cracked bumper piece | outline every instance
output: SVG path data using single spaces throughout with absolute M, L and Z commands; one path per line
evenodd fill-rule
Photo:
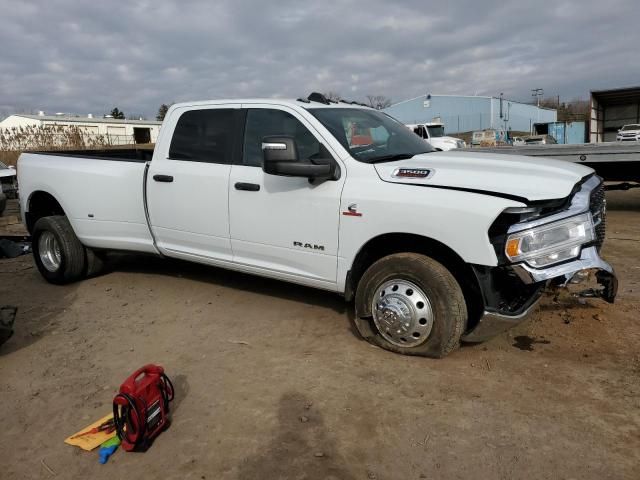
M 609 303 L 613 303 L 617 293 L 618 283 L 617 278 L 613 269 L 608 263 L 601 259 L 597 251 L 596 247 L 590 247 L 583 250 L 579 258 L 574 261 L 545 269 L 538 269 L 532 268 L 524 264 L 514 265 L 514 270 L 518 275 L 522 281 L 528 284 L 542 282 L 557 279 L 561 280 L 560 284 L 564 286 L 570 283 L 575 284 L 587 277 L 589 273 L 595 273 L 596 280 L 601 288 L 594 291 L 592 296 L 596 296 L 602 298 Z
M 593 272 L 600 288 L 596 290 L 590 289 L 585 296 L 598 297 L 612 304 L 617 293 L 618 283 L 614 270 L 608 263 L 601 259 L 595 247 L 589 247 L 582 250 L 580 258 L 567 263 L 542 269 L 532 268 L 525 264 L 494 268 L 473 266 L 480 286 L 485 306 L 484 312 L 475 327 L 464 335 L 462 339 L 469 342 L 481 342 L 498 335 L 524 321 L 533 313 L 545 287 L 551 281 L 558 281 L 563 286 L 573 285 L 587 278 Z

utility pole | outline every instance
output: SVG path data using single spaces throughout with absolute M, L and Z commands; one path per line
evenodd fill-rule
M 540 105 L 540 98 L 543 96 L 544 92 L 542 88 L 531 89 L 532 93 L 532 97 L 537 97 L 537 106 L 539 109 Z
M 507 102 L 506 111 L 506 113 L 504 117 L 504 128 L 507 133 L 509 130 L 510 110 L 511 106 L 511 102 Z
M 532 96 L 537 98 L 537 122 L 535 123 L 539 123 L 539 118 L 540 98 L 543 96 L 544 92 L 542 88 L 536 88 L 531 90 L 532 92 Z

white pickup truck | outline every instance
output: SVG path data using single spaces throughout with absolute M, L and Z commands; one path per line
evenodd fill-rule
M 447 151 L 459 148 L 466 148 L 466 143 L 461 139 L 445 135 L 444 124 L 435 122 L 419 124 L 407 124 L 406 126 L 419 136 L 431 144 L 436 151 Z
M 567 162 L 471 152 L 439 153 L 399 122 L 379 111 L 348 103 L 333 103 L 314 93 L 307 100 L 224 100 L 176 104 L 169 109 L 153 152 L 116 150 L 96 153 L 22 154 L 18 166 L 21 205 L 27 227 L 32 235 L 35 262 L 44 279 L 56 284 L 80 280 L 98 269 L 102 252 L 113 250 L 137 251 L 198 262 L 338 292 L 355 304 L 354 325 L 360 334 L 375 345 L 404 354 L 443 357 L 463 341 L 480 342 L 525 319 L 549 282 L 566 284 L 593 270 L 599 284 L 590 294 L 612 302 L 618 286 L 612 268 L 598 256 L 604 238 L 605 208 L 602 181 L 588 168 Z M 361 134 L 354 145 L 351 132 L 367 130 L 370 141 L 365 145 Z

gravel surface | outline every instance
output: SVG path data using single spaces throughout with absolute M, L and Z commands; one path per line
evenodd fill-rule
M 350 307 L 334 294 L 187 263 L 132 256 L 117 257 L 111 264 L 111 273 L 62 288 L 44 283 L 29 256 L 0 261 L 0 303 L 18 306 L 14 337 L 0 348 L 0 478 L 42 478 L 301 479 L 418 479 L 429 478 L 544 479 L 640 479 L 640 192 L 612 192 L 609 196 L 608 236 L 603 255 L 618 269 L 621 290 L 615 306 L 591 299 L 580 302 L 569 295 L 546 296 L 535 319 L 485 344 L 462 347 L 444 360 L 404 357 L 375 348 L 355 337 L 349 325 Z M 88 453 L 64 444 L 62 439 L 109 412 L 119 384 L 136 368 L 150 361 L 164 366 L 177 387 L 171 425 L 145 454 L 131 454 L 118 450 L 106 466 L 99 465 L 97 452 Z

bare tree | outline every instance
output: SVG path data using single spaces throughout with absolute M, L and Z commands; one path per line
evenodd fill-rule
M 589 100 L 574 98 L 567 102 L 560 102 L 560 97 L 553 97 L 549 98 L 540 99 L 540 106 L 543 107 L 557 110 L 557 117 L 558 121 L 589 121 L 590 115 L 590 104 Z
M 381 95 L 366 95 L 366 103 L 371 107 L 380 110 L 389 107 L 391 104 L 391 99 L 385 96 Z
M 342 98 L 340 94 L 336 92 L 332 91 L 327 91 L 329 92 L 323 93 L 323 94 L 327 100 L 339 102 Z

